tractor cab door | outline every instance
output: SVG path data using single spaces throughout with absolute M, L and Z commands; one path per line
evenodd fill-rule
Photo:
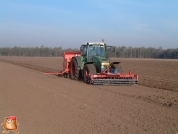
M 87 56 L 87 46 L 86 45 L 82 45 L 80 48 L 80 49 L 82 56 Z
M 92 45 L 88 45 L 88 60 L 86 61 L 90 62 L 94 62 L 92 60 L 93 56 L 97 55 L 96 54 L 96 51 L 94 47 Z

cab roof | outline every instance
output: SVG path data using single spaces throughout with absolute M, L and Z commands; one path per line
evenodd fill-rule
M 104 45 L 104 42 L 88 42 L 81 45 L 87 45 L 87 43 L 90 45 L 94 44 L 97 45 Z

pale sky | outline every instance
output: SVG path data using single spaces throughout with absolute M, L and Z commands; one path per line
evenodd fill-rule
M 163 49 L 172 48 L 178 48 L 178 0 L 66 0 L 55 0 L 51 1 L 47 0 L 31 0 L 27 1 L 23 0 L 0 0 L 0 47 L 12 47 L 16 46 L 23 47 L 39 47 L 42 45 L 46 47 L 57 47 L 61 46 L 64 48 L 79 48 L 82 43 L 88 42 L 101 41 L 103 38 L 108 45 L 132 47 L 152 47 L 157 48 L 161 46 Z

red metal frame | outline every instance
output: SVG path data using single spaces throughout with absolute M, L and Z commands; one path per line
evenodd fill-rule
M 63 63 L 63 71 L 57 72 L 45 72 L 42 74 L 48 74 L 61 75 L 68 74 L 70 70 L 70 64 L 72 57 L 77 56 L 81 56 L 81 52 L 79 51 L 64 51 L 63 58 L 64 56 Z
M 134 74 L 132 74 L 131 69 L 128 74 L 123 74 L 119 73 L 115 74 L 113 73 L 109 73 L 109 70 L 113 69 L 110 67 L 112 66 L 108 66 L 102 73 L 94 74 L 95 75 L 86 74 L 87 78 L 92 79 L 90 80 L 97 79 L 134 79 L 138 80 L 138 75 Z
M 137 79 L 138 81 L 138 75 L 130 73 L 132 72 L 130 71 L 129 70 L 129 74 L 123 74 L 117 73 L 119 74 L 105 73 L 105 72 L 100 74 L 90 75 L 91 74 L 87 75 L 87 78 L 90 78 L 91 80 L 96 79 Z
M 77 56 L 81 56 L 81 52 L 79 51 L 65 51 L 63 55 L 64 59 L 63 65 L 63 69 L 65 72 L 69 72 L 70 70 L 70 64 L 72 57 Z

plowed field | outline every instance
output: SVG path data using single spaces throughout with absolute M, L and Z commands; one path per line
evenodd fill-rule
M 19 133 L 34 134 L 41 133 L 48 134 L 48 133 L 55 134 L 60 133 L 64 134 L 68 133 L 77 134 L 92 133 L 103 134 L 107 133 L 116 134 L 128 133 L 139 134 L 155 133 L 156 134 L 176 134 L 178 131 L 178 60 L 172 60 L 132 59 L 111 59 L 114 60 L 121 61 L 123 70 L 126 74 L 131 69 L 133 73 L 137 73 L 139 76 L 139 85 L 127 86 L 98 86 L 88 85 L 80 81 L 76 81 L 52 75 L 43 75 L 42 72 L 54 71 L 54 72 L 62 70 L 62 63 L 63 59 L 61 57 L 55 58 L 0 57 L 0 123 L 3 122 L 4 118 L 11 115 L 17 116 L 17 122 L 20 123 L 19 129 Z M 3 131 L 3 127 L 1 127 L 1 131 Z

